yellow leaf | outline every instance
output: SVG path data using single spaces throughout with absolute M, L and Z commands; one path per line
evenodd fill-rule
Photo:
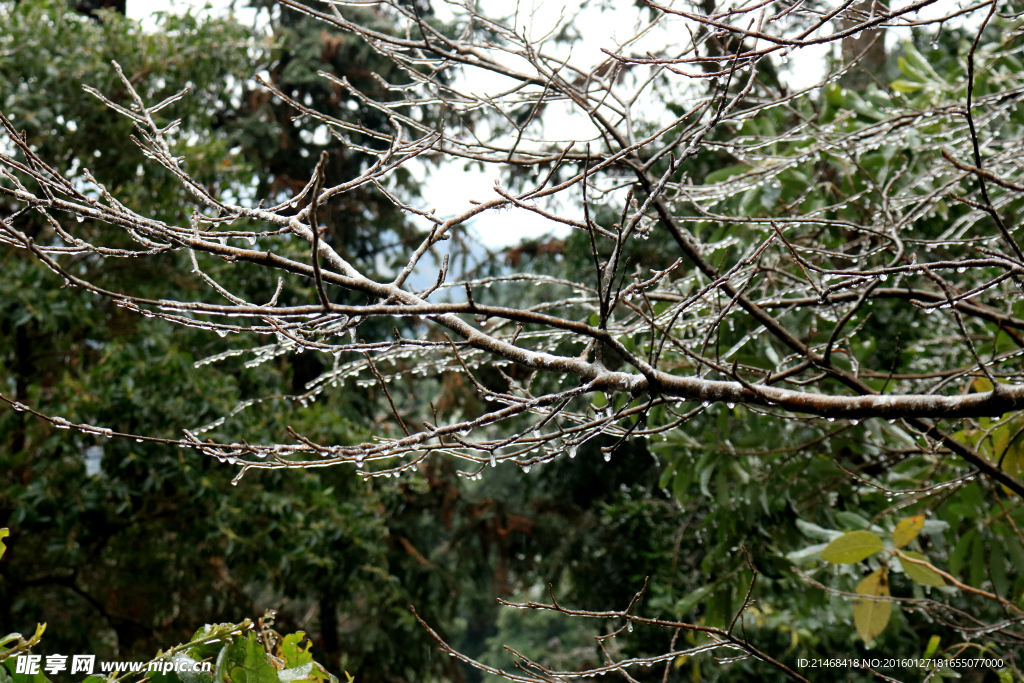
M 1024 449 L 1015 442 L 1008 451 L 1003 459 L 1002 469 L 1014 477 L 1020 479 L 1024 478 Z M 1002 485 L 1003 490 L 1009 495 L 1018 495 L 1003 484 Z
M 1024 475 L 1024 435 L 1017 431 L 1022 428 L 1018 420 L 1014 420 L 1011 424 L 1013 431 L 1012 441 L 1009 436 L 1011 428 L 1007 428 L 1008 442 L 1000 454 L 1002 470 L 1020 480 Z M 1016 495 L 1012 490 L 1002 484 L 1003 490 L 1009 495 Z
M 822 559 L 835 564 L 850 564 L 858 562 L 884 549 L 883 543 L 880 537 L 868 531 L 853 531 L 842 535 L 831 541 L 821 553 Z
M 932 569 L 912 562 L 906 561 L 901 556 L 900 561 L 901 566 L 906 574 L 914 581 L 919 584 L 938 587 L 946 585 L 941 575 Z M 925 557 L 920 553 L 909 551 L 904 551 L 904 555 L 915 560 L 927 561 Z
M 1019 479 L 1024 477 L 1024 434 L 1020 434 L 1024 426 L 1019 416 L 1007 421 L 997 429 L 993 430 L 989 437 L 973 444 L 988 461 L 1002 465 L 1001 469 L 1012 476 Z M 1017 495 L 1003 484 L 1002 485 L 1007 495 Z
M 987 441 L 990 441 L 990 453 L 996 454 L 996 459 L 1002 456 L 1009 444 L 1010 429 L 1007 424 L 992 431 Z
M 8 528 L 0 528 L 0 558 L 2 558 L 6 550 L 6 546 L 2 539 L 8 537 L 10 532 Z
M 884 631 L 891 617 L 892 605 L 890 601 L 882 601 L 857 599 L 853 604 L 854 621 L 859 634 L 865 642 L 869 642 Z M 855 589 L 857 593 L 863 595 L 888 597 L 890 594 L 886 567 L 880 567 L 862 580 Z
M 918 91 L 924 87 L 924 85 L 920 83 L 916 83 L 905 79 L 898 79 L 890 84 L 892 88 L 902 93 L 910 93 Z
M 919 535 L 924 525 L 925 519 L 924 513 L 901 520 L 896 526 L 892 536 L 893 543 L 896 548 L 901 548 L 907 545 Z
M 979 377 L 974 379 L 971 385 L 975 392 L 980 393 L 989 392 L 993 390 L 993 385 L 991 381 L 984 377 Z

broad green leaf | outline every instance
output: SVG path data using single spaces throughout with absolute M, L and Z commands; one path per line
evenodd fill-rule
M 911 70 L 915 70 L 919 72 L 924 76 L 926 80 L 942 82 L 943 80 L 928 61 L 916 48 L 909 40 L 904 46 L 904 57 Z
M 984 377 L 979 377 L 974 379 L 971 385 L 975 392 L 982 393 L 993 391 L 993 385 L 991 381 Z
M 835 518 L 840 522 L 850 528 L 857 530 L 872 530 L 870 521 L 862 515 L 849 510 L 843 510 L 836 513 Z
M 843 532 L 824 528 L 817 525 L 798 518 L 795 523 L 798 529 L 807 537 L 828 542 L 833 540 L 843 535 Z
M 673 495 L 681 502 L 686 500 L 687 490 L 691 481 L 691 473 L 689 469 L 677 470 L 673 483 Z
M 911 562 L 905 561 L 901 556 L 900 564 L 906 575 L 918 584 L 937 587 L 946 585 L 941 575 L 929 568 Z M 904 555 L 910 558 L 918 560 L 926 561 L 925 556 L 919 553 L 911 551 L 904 551 Z
M 987 577 L 986 564 L 985 542 L 983 536 L 976 536 L 972 545 L 972 551 L 970 559 L 969 572 L 969 583 L 975 587 L 980 587 Z
M 949 557 L 949 573 L 955 577 L 960 575 L 963 564 L 971 544 L 977 532 L 976 529 L 971 529 L 960 538 Z
M 302 631 L 285 637 L 281 647 L 281 654 L 285 656 L 287 664 L 286 668 L 277 672 L 279 680 L 283 683 L 290 683 L 296 681 L 316 681 L 317 679 L 337 681 L 336 677 L 328 673 L 317 662 L 313 661 L 311 651 L 311 643 L 307 643 L 305 648 L 300 647 L 299 642 L 305 635 Z
M 314 666 L 312 661 L 297 667 L 284 669 L 277 672 L 278 678 L 282 683 L 290 683 L 296 681 L 301 681 L 310 680 L 313 674 Z
M 924 654 L 922 656 L 923 659 L 929 659 L 933 657 L 938 650 L 941 640 L 940 636 L 936 635 L 930 636 L 930 638 Z
M 694 607 L 704 599 L 712 591 L 712 586 L 703 586 L 691 592 L 678 601 L 675 606 L 675 611 L 677 615 L 684 616 Z
M 762 187 L 760 202 L 763 208 L 769 211 L 773 210 L 776 205 L 781 194 L 782 188 L 781 183 L 766 182 Z
M 178 672 L 172 670 L 165 673 L 162 671 L 149 673 L 149 681 L 152 683 L 212 683 L 213 679 L 213 672 L 195 672 L 183 670 Z M 185 666 L 191 667 L 197 660 L 189 653 L 183 652 L 179 652 L 170 657 L 171 662 L 179 665 L 184 669 Z
M 1024 478 L 1024 434 L 1020 434 L 1019 430 L 1024 428 L 1017 419 L 1006 426 L 1006 441 L 1001 449 L 996 451 L 997 455 L 995 462 L 1001 461 L 1001 468 L 1010 475 L 1018 479 Z M 1003 490 L 1007 495 L 1016 496 L 1014 492 L 1004 485 L 1001 485 Z
M 658 486 L 663 489 L 667 489 L 676 473 L 676 467 L 674 463 L 670 463 L 662 472 L 659 478 Z
M 793 563 L 798 565 L 805 562 L 820 559 L 821 553 L 828 545 L 823 543 L 806 547 L 799 550 L 793 551 L 785 555 L 786 559 Z
M 936 519 L 927 519 L 923 525 L 922 534 L 931 535 L 942 533 L 949 529 L 949 523 L 945 521 Z
M 865 642 L 869 642 L 884 631 L 890 619 L 893 605 L 888 601 L 864 600 L 858 599 L 853 602 L 854 621 L 859 634 Z M 886 567 L 880 567 L 862 580 L 855 589 L 857 593 L 863 595 L 888 597 L 890 594 Z
M 0 558 L 2 558 L 6 550 L 6 546 L 2 539 L 8 537 L 10 533 L 8 528 L 0 528 Z
M 868 531 L 852 531 L 831 541 L 821 554 L 823 560 L 836 564 L 850 564 L 859 562 L 884 549 L 882 539 L 875 534 Z
M 903 548 L 916 538 L 920 533 L 923 528 L 925 520 L 925 516 L 921 514 L 901 520 L 896 526 L 893 532 L 892 537 L 893 543 L 896 548 Z
M 1005 563 L 1005 553 L 1003 545 L 998 540 L 994 540 L 991 547 L 989 559 L 989 565 L 990 575 L 995 593 L 1002 596 L 1008 596 L 1010 588 L 1010 583 L 1007 573 Z
M 918 82 L 926 83 L 927 79 L 925 73 L 915 68 L 913 64 L 904 57 L 898 57 L 897 63 L 900 70 L 904 75 Z
M 988 447 L 988 452 L 984 454 L 994 461 L 998 461 L 1002 457 L 1006 450 L 1009 443 L 1010 433 L 1010 427 L 1007 423 L 992 431 L 985 443 L 982 445 Z
M 49 679 L 42 673 L 42 665 L 45 664 L 45 657 L 40 664 L 40 672 L 35 674 L 26 674 L 16 673 L 16 658 L 9 658 L 1 664 L 7 668 L 7 671 L 13 683 L 50 683 Z
M 727 179 L 732 176 L 748 171 L 750 168 L 743 164 L 739 164 L 719 169 L 708 174 L 705 178 L 705 184 L 713 184 Z
M 213 642 L 203 643 L 195 646 L 189 649 L 188 653 L 190 657 L 198 661 L 206 659 L 216 659 L 221 650 L 234 642 L 237 636 L 226 635 L 222 635 Z M 230 624 L 207 624 L 197 630 L 189 640 L 194 641 L 199 640 L 205 637 L 210 637 L 213 632 L 220 627 L 226 627 Z
M 300 631 L 284 637 L 280 646 L 281 655 L 286 663 L 286 668 L 298 667 L 313 661 L 312 653 L 310 651 L 312 643 L 307 642 L 304 648 L 300 643 L 305 637 L 305 632 Z
M 826 86 L 825 89 L 825 93 L 828 104 L 836 108 L 843 106 L 845 100 L 843 89 L 838 85 L 833 83 Z
M 904 79 L 898 79 L 891 83 L 891 87 L 895 90 L 902 93 L 910 93 L 915 92 L 923 88 L 925 86 L 921 83 L 917 83 Z
M 713 460 L 700 470 L 699 479 L 699 486 L 702 493 L 709 499 L 714 499 L 714 497 L 711 493 L 709 487 L 709 483 L 716 466 L 717 462 Z
M 215 678 L 218 682 L 235 683 L 279 683 L 276 668 L 269 663 L 264 648 L 258 641 L 255 633 L 249 632 L 246 638 L 240 638 L 227 647 L 218 659 Z
M 1017 571 L 1024 570 L 1024 548 L 1016 538 L 1012 536 L 1005 541 L 1007 553 L 1011 561 L 1011 564 Z

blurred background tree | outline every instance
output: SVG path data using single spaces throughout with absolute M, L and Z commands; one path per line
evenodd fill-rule
M 550 582 L 561 602 L 585 609 L 621 609 L 650 577 L 645 607 L 655 614 L 720 626 L 728 624 L 752 578 L 738 547 L 749 551 L 759 571 L 757 618 L 744 625 L 763 649 L 792 656 L 822 657 L 863 648 L 848 617 L 825 592 L 807 589 L 791 570 L 820 556 L 804 547 L 829 539 L 834 531 L 871 527 L 888 503 L 865 496 L 834 461 L 870 476 L 880 466 L 857 428 L 784 427 L 739 407 L 701 414 L 664 442 L 630 441 L 606 462 L 594 441 L 578 454 L 527 473 L 503 466 L 479 482 L 458 476 L 450 459 L 432 458 L 413 478 L 363 480 L 348 467 L 251 473 L 234 486 L 235 469 L 186 449 L 85 437 L 13 411 L 0 411 L 0 522 L 20 538 L 0 566 L 0 633 L 51 623 L 42 652 L 93 653 L 109 658 L 142 659 L 168 644 L 185 641 L 203 622 L 236 621 L 274 607 L 281 630 L 306 630 L 328 668 L 353 672 L 360 681 L 481 680 L 481 674 L 439 654 L 406 607 L 410 604 L 460 651 L 497 666 L 512 663 L 504 643 L 545 662 L 602 660 L 591 639 L 603 626 L 497 607 L 494 597 L 544 599 Z M 65 169 L 89 168 L 120 200 L 154 216 L 185 225 L 192 204 L 174 178 L 149 164 L 129 137 L 131 127 L 79 88 L 81 82 L 113 94 L 121 87 L 108 65 L 116 59 L 135 86 L 157 101 L 190 83 L 193 91 L 177 106 L 193 178 L 236 196 L 287 200 L 307 182 L 321 151 L 329 151 L 328 175 L 353 176 L 366 161 L 251 80 L 257 72 L 289 97 L 320 111 L 379 130 L 388 123 L 359 99 L 315 76 L 319 69 L 333 72 L 378 99 L 388 98 L 373 73 L 401 82 L 391 63 L 348 34 L 336 34 L 303 15 L 263 7 L 268 29 L 259 35 L 229 19 L 166 15 L 148 32 L 113 9 L 77 8 L 50 0 L 0 3 L 0 106 L 46 158 Z M 287 425 L 323 442 L 359 442 L 382 420 L 375 388 L 354 386 L 301 409 L 297 397 L 325 366 L 316 355 L 289 353 L 254 367 L 238 358 L 196 368 L 195 362 L 230 347 L 197 330 L 133 316 L 80 290 L 60 290 L 59 278 L 19 250 L 4 250 L 0 292 L 0 372 L 8 393 L 50 415 L 176 439 L 170 426 L 207 424 L 244 400 L 260 398 L 232 428 L 249 437 L 282 432 Z M 977 481 L 941 501 L 923 539 L 946 557 L 951 572 L 1017 600 L 1024 591 L 1019 501 L 1004 515 L 983 502 L 995 488 Z M 367 274 L 388 272 L 419 232 L 380 192 L 361 189 L 322 208 L 326 240 Z M 200 297 L 180 253 L 129 266 L 89 255 L 74 264 L 91 282 L 154 297 Z M 590 242 L 581 234 L 524 243 L 479 265 L 481 273 L 520 269 L 582 281 L 589 276 Z M 940 629 L 908 611 L 876 642 L 877 651 L 920 655 Z M 818 106 L 823 117 L 854 111 L 853 126 L 879 118 L 885 99 L 877 87 L 859 93 L 827 88 Z M 751 660 L 719 668 L 696 656 L 668 668 L 671 680 L 771 678 Z M 255 300 L 270 300 L 278 283 L 256 268 L 215 271 L 217 280 Z M 486 406 L 453 374 L 437 378 L 437 401 L 446 410 L 478 415 Z M 654 240 L 629 244 L 630 262 L 662 269 L 677 257 L 674 246 Z M 770 187 L 735 199 L 771 210 L 808 189 L 795 175 L 773 198 Z M 948 33 L 942 46 L 914 39 L 941 74 L 955 74 L 960 65 L 947 56 L 965 37 Z M 720 147 L 695 156 L 686 169 L 696 179 L 731 170 L 732 157 Z M 624 653 L 664 652 L 665 635 L 640 628 L 616 642 Z M 891 346 L 874 351 L 898 372 L 913 362 L 890 334 Z M 905 312 L 891 301 L 873 309 L 880 336 Z M 769 132 L 795 124 L 781 109 L 746 125 Z M 280 295 L 285 304 L 316 300 L 313 289 L 290 280 Z M 892 471 L 909 486 L 928 467 L 910 458 Z M 912 93 L 939 87 L 920 68 L 908 76 Z M 402 171 L 395 189 L 413 198 L 418 184 Z M 520 292 L 497 286 L 480 298 L 499 302 Z M 639 680 L 662 679 L 661 669 L 638 672 Z M 368 14 L 363 22 L 387 30 L 386 21 Z M 736 132 L 715 133 L 724 145 Z M 28 234 L 44 234 L 39 218 Z
M 96 440 L 45 428 L 18 412 L 0 416 L 1 459 L 0 517 L 24 540 L 2 569 L 0 623 L 11 628 L 35 621 L 59 623 L 46 642 L 55 651 L 94 652 L 108 656 L 138 656 L 192 633 L 198 624 L 250 615 L 265 605 L 282 606 L 282 620 L 314 629 L 334 664 L 343 656 L 337 633 L 339 615 L 357 613 L 366 638 L 345 647 L 357 660 L 389 644 L 373 627 L 395 634 L 408 625 L 401 585 L 388 571 L 388 537 L 380 495 L 347 471 L 326 471 L 253 478 L 233 487 L 229 470 L 187 451 Z M 187 199 L 171 176 L 143 171 L 144 157 L 129 139 L 130 126 L 112 117 L 79 84 L 117 87 L 109 60 L 118 60 L 135 85 L 159 98 L 189 83 L 193 89 L 181 111 L 194 171 L 202 182 L 236 192 L 288 193 L 330 140 L 316 140 L 310 125 L 298 126 L 250 80 L 255 72 L 267 68 L 274 82 L 297 96 L 310 92 L 326 109 L 359 117 L 347 108 L 352 99 L 310 85 L 309 72 L 344 65 L 367 80 L 368 69 L 350 43 L 303 24 L 272 25 L 263 37 L 230 20 L 166 14 L 151 33 L 109 9 L 94 11 L 92 21 L 55 1 L 0 5 L 3 60 L 0 64 L 0 102 L 42 150 L 65 168 L 87 168 L 127 202 L 166 220 L 188 220 Z M 217 349 L 188 331 L 156 321 L 131 322 L 117 307 L 82 296 L 61 302 L 46 293 L 59 285 L 41 265 L 14 252 L 5 254 L 0 311 L 0 360 L 8 392 L 62 414 L 170 434 L 167 425 L 202 423 L 249 395 L 298 393 L 319 370 L 314 359 L 294 354 L 264 367 L 193 368 L 196 358 Z M 368 196 L 361 208 L 326 206 L 327 239 L 344 246 L 344 253 L 371 267 L 411 230 L 394 209 Z M 140 287 L 155 294 L 168 286 L 187 291 L 191 284 L 178 278 L 178 255 L 135 267 L 108 266 L 103 259 L 83 258 L 74 266 L 114 287 Z M 350 402 L 320 406 L 324 419 L 314 418 L 321 433 L 350 439 L 369 418 L 355 395 Z M 290 400 L 282 398 L 263 405 L 251 419 L 272 430 L 292 418 Z M 425 650 L 404 648 L 391 657 L 374 657 L 382 672 L 420 666 Z M 256 274 L 231 285 L 270 298 L 277 283 Z M 361 163 L 334 146 L 331 173 Z M 282 300 L 307 293 L 285 290 Z
M 0 521 L 21 538 L 0 569 L 0 630 L 24 630 L 38 621 L 51 623 L 43 650 L 139 659 L 192 633 L 202 622 L 231 621 L 275 607 L 281 628 L 307 630 L 329 666 L 359 673 L 360 680 L 419 680 L 428 675 L 463 676 L 447 657 L 439 658 L 407 609 L 408 604 L 476 652 L 498 633 L 496 595 L 509 596 L 540 581 L 574 579 L 577 593 L 593 602 L 626 600 L 663 551 L 655 549 L 649 566 L 621 566 L 616 545 L 654 549 L 673 518 L 656 484 L 655 461 L 641 451 L 613 468 L 583 465 L 534 480 L 511 471 L 502 481 L 465 482 L 445 459 L 434 462 L 418 484 L 365 483 L 346 468 L 259 474 L 232 486 L 233 469 L 188 450 L 83 437 L 43 425 L 19 412 L 0 412 Z M 122 200 L 165 220 L 187 221 L 188 199 L 169 173 L 152 172 L 130 139 L 130 128 L 79 87 L 84 82 L 108 93 L 118 88 L 109 60 L 119 61 L 131 81 L 158 100 L 191 83 L 181 110 L 181 138 L 189 140 L 190 171 L 205 183 L 236 193 L 288 198 L 306 181 L 322 148 L 331 151 L 329 173 L 343 175 L 361 162 L 307 120 L 292 122 L 293 110 L 251 82 L 259 70 L 288 95 L 329 113 L 373 126 L 386 125 L 358 101 L 316 77 L 316 70 L 332 70 L 361 88 L 379 88 L 371 73 L 388 74 L 389 64 L 348 35 L 334 34 L 296 13 L 274 13 L 265 37 L 231 20 L 168 13 L 151 33 L 109 9 L 93 10 L 91 21 L 59 2 L 25 0 L 0 4 L 0 104 L 43 154 L 66 168 L 87 168 Z M 205 336 L 159 321 L 130 319 L 119 308 L 79 293 L 66 300 L 53 273 L 13 250 L 5 253 L 0 292 L 0 368 L 12 396 L 56 415 L 174 437 L 167 425 L 203 424 L 247 397 L 279 395 L 244 414 L 246 434 L 270 433 L 286 424 L 326 438 L 357 441 L 376 417 L 356 392 L 337 402 L 319 401 L 312 412 L 293 410 L 292 400 L 323 368 L 313 354 L 293 354 L 256 368 L 233 364 L 193 368 L 194 361 L 219 351 Z M 383 196 L 365 191 L 324 208 L 325 238 L 369 273 L 401 252 L 416 231 Z M 109 268 L 102 258 L 82 258 L 75 266 L 106 285 L 166 296 L 168 285 L 189 294 L 174 254 L 162 262 Z M 233 289 L 269 300 L 276 283 L 255 270 L 248 279 L 228 278 Z M 453 385 L 445 389 L 449 401 L 479 411 L 472 393 Z M 623 520 L 604 507 L 624 498 L 636 507 Z M 289 284 L 282 302 L 311 295 Z M 408 193 L 417 191 L 413 178 L 403 177 Z

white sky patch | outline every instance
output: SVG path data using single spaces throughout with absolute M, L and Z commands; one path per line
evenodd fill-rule
M 478 0 L 478 8 L 486 15 L 507 19 L 507 23 L 540 43 L 540 49 L 558 59 L 571 58 L 573 64 L 587 70 L 608 59 L 602 48 L 611 50 L 634 36 L 650 15 L 625 1 L 608 10 L 583 6 L 583 0 Z M 471 199 L 480 202 L 495 198 L 494 181 L 504 175 L 500 164 L 481 170 L 479 165 L 455 159 L 438 166 L 412 161 L 407 166 L 423 184 L 423 197 L 416 203 L 420 208 L 435 209 L 438 217 L 449 217 L 472 208 Z M 496 249 L 549 233 L 561 237 L 572 229 L 520 208 L 486 211 L 469 222 L 487 248 Z M 244 24 L 259 26 L 262 17 L 238 0 L 127 0 L 128 16 L 141 21 L 146 28 L 156 27 L 153 13 L 196 11 L 222 15 L 232 12 Z M 579 141 L 578 149 L 598 133 L 590 121 L 567 102 L 549 103 L 539 121 L 528 129 L 522 145 L 529 145 L 528 135 L 541 136 L 550 141 Z M 781 77 L 792 90 L 803 89 L 820 82 L 826 75 L 833 44 L 802 47 L 781 58 Z M 640 39 L 623 48 L 625 53 L 642 54 L 649 51 L 655 54 L 679 42 L 679 23 L 666 22 L 645 33 Z M 456 89 L 473 94 L 497 93 L 513 85 L 511 80 L 476 68 L 462 72 L 453 85 Z M 663 121 L 668 114 L 663 105 L 648 89 L 634 107 L 650 120 Z M 965 6 L 957 0 L 940 0 L 907 18 L 917 20 L 940 17 Z M 552 34 L 570 21 L 582 39 L 570 45 L 549 40 Z M 885 42 L 890 50 L 910 37 L 910 28 L 888 29 Z M 433 3 L 440 19 L 451 19 L 451 6 L 444 2 Z M 508 55 L 508 65 L 532 73 L 532 68 L 516 56 Z M 982 20 L 982 12 L 974 12 L 967 21 L 976 26 Z M 828 23 L 814 35 L 832 33 L 836 27 Z M 684 86 L 679 95 L 693 97 Z M 948 22 L 950 26 L 964 22 L 959 18 Z M 563 208 L 541 205 L 548 210 Z
M 243 24 L 252 25 L 257 16 L 257 10 L 246 6 L 244 2 L 237 0 L 126 0 L 126 15 L 130 18 L 140 21 L 145 29 L 152 30 L 157 27 L 156 14 L 160 12 L 165 12 L 173 14 L 183 14 L 190 11 L 201 13 L 209 13 L 215 16 L 223 16 L 231 13 Z
M 827 74 L 829 59 L 833 49 L 839 50 L 838 44 L 821 44 L 798 48 L 783 59 L 782 79 L 791 90 L 803 89 L 819 83 Z M 944 17 L 968 6 L 973 3 L 960 0 L 939 0 L 905 17 L 909 21 L 926 21 Z M 887 52 L 892 52 L 912 37 L 912 29 L 908 26 L 902 27 L 890 27 L 886 29 L 885 42 Z M 987 12 L 984 8 L 960 17 L 956 17 L 946 22 L 945 29 L 951 29 L 963 26 L 973 29 L 979 27 Z M 839 29 L 831 22 L 810 37 L 829 34 Z
M 494 190 L 494 180 L 501 180 L 496 173 L 481 172 L 477 163 L 467 170 L 465 162 L 458 160 L 448 162 L 440 166 L 422 164 L 414 160 L 406 165 L 417 179 L 424 183 L 422 204 L 435 209 L 438 217 L 448 217 L 466 212 L 474 206 L 471 201 L 484 202 L 498 197 Z M 479 235 L 482 244 L 489 249 L 497 249 L 518 243 L 523 239 L 539 237 L 548 233 L 563 237 L 571 228 L 562 224 L 552 222 L 533 212 L 516 207 L 481 213 L 467 224 Z M 423 227 L 429 225 L 425 219 L 417 219 L 423 221 Z

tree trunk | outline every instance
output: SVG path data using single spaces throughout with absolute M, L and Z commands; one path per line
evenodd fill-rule
M 858 33 L 842 40 L 841 51 L 843 65 L 858 61 L 840 80 L 841 86 L 856 91 L 861 91 L 871 82 L 883 83 L 887 81 L 885 70 L 886 61 L 884 29 L 873 29 Z M 844 29 L 859 23 L 872 14 L 873 0 L 861 0 L 850 7 L 856 16 L 856 20 L 843 20 L 839 23 Z
M 333 598 L 329 596 L 322 596 L 319 602 L 319 612 L 320 632 L 324 654 L 324 662 L 330 672 L 335 673 L 339 671 L 340 663 L 340 647 L 337 624 L 337 606 Z

